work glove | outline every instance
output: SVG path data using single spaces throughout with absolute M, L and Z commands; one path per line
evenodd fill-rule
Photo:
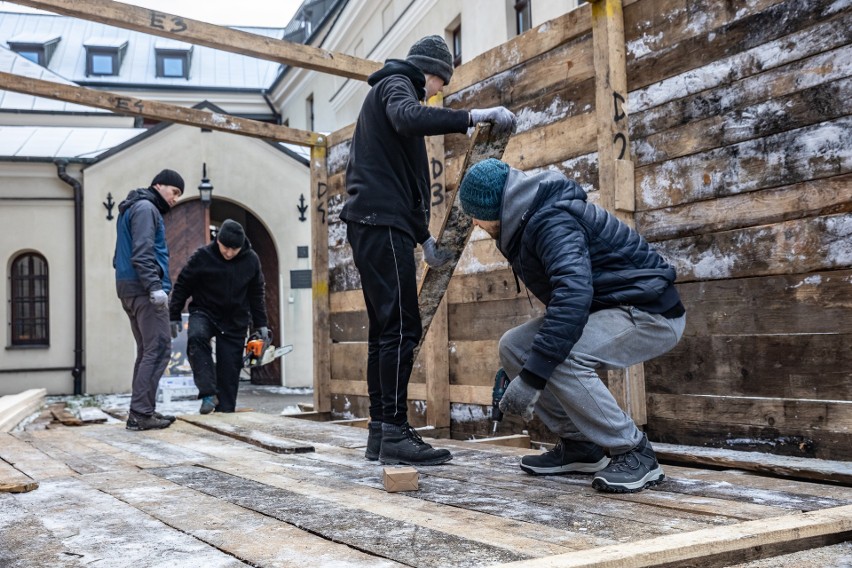
M 264 345 L 268 345 L 271 340 L 271 335 L 268 327 L 264 326 L 257 329 L 260 339 L 264 340 Z
M 500 132 L 512 132 L 516 125 L 516 118 L 514 114 L 505 107 L 495 107 L 483 109 L 472 109 L 470 112 L 471 120 L 474 127 L 477 123 L 484 122 L 493 123 L 495 131 Z
M 182 327 L 182 323 L 179 321 L 171 321 L 169 325 L 170 325 L 170 330 L 171 338 L 174 339 L 178 336 Z
M 438 249 L 436 241 L 431 235 L 429 238 L 421 244 L 423 251 L 423 257 L 428 266 L 432 268 L 439 268 L 443 266 L 452 259 L 452 253 L 444 249 Z
M 168 305 L 168 294 L 161 289 L 157 290 L 152 290 L 149 294 L 149 300 L 155 307 L 160 308 L 164 307 Z
M 541 394 L 541 390 L 535 388 L 525 381 L 520 377 L 516 377 L 509 384 L 502 398 L 499 403 L 499 409 L 505 413 L 517 415 L 521 416 L 524 420 L 528 421 L 532 419 L 534 408 Z

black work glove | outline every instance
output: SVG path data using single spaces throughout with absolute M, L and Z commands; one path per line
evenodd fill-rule
M 505 413 L 517 415 L 521 416 L 524 420 L 528 421 L 532 419 L 535 405 L 540 397 L 541 391 L 528 383 L 519 376 L 510 382 L 502 398 L 499 403 L 499 409 Z

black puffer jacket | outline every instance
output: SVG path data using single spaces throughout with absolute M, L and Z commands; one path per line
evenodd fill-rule
M 243 333 L 251 322 L 255 328 L 268 325 L 265 301 L 265 283 L 258 257 L 247 238 L 245 244 L 234 258 L 227 260 L 221 255 L 216 241 L 196 250 L 181 271 L 174 286 L 170 301 L 170 321 L 180 321 L 183 308 L 188 298 L 193 296 L 188 309 L 190 313 L 198 311 L 205 313 L 224 332 Z
M 370 76 L 368 82 L 372 87 L 362 106 L 351 145 L 346 174 L 346 185 L 349 196 L 340 216 L 343 221 L 382 226 L 390 226 L 405 232 L 419 243 L 427 240 L 431 201 L 429 168 L 424 136 L 466 132 L 469 122 L 469 112 L 424 106 L 419 103 L 424 96 L 425 79 L 421 70 L 406 61 L 389 59 L 383 68 Z
M 621 305 L 630 305 L 652 313 L 665 313 L 680 303 L 674 284 L 676 272 L 639 234 L 601 207 L 587 203 L 586 194 L 578 184 L 557 173 L 547 172 L 529 176 L 518 170 L 510 169 L 501 210 L 501 231 L 498 247 L 510 262 L 515 273 L 546 307 L 544 322 L 536 336 L 524 370 L 542 379 L 548 379 L 554 368 L 566 358 L 580 336 L 591 312 Z

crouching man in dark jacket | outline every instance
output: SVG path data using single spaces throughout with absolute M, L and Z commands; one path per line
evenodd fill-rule
M 229 219 L 221 225 L 215 241 L 196 250 L 180 273 L 171 295 L 170 308 L 170 322 L 172 337 L 176 337 L 181 327 L 181 313 L 190 295 L 187 349 L 187 355 L 202 402 L 200 412 L 205 415 L 213 411 L 234 413 L 247 331 L 251 323 L 265 342 L 270 340 L 265 302 L 265 283 L 259 259 L 239 223 Z M 214 370 L 211 339 L 216 336 L 216 361 Z
M 682 337 L 686 313 L 674 285 L 676 272 L 640 235 L 604 209 L 588 203 L 582 187 L 554 171 L 528 175 L 492 158 L 472 166 L 460 185 L 460 198 L 464 211 L 493 238 L 515 273 L 546 307 L 546 313 L 504 333 L 498 346 L 502 366 L 512 379 L 499 406 L 503 411 L 531 419 L 534 412 L 560 440 L 554 449 L 542 454 L 526 456 L 521 460 L 521 469 L 532 474 L 544 475 L 577 472 L 595 473 L 592 484 L 598 490 L 613 492 L 635 492 L 663 481 L 664 475 L 648 439 L 619 407 L 595 370 L 625 368 L 670 351 Z

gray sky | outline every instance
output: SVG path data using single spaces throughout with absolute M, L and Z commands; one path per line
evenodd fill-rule
M 135 0 L 130 0 L 126 3 L 206 22 L 221 25 L 230 25 L 272 27 L 285 27 L 301 4 L 302 0 Z M 39 11 L 10 2 L 0 1 L 0 11 L 26 12 L 31 13 Z

